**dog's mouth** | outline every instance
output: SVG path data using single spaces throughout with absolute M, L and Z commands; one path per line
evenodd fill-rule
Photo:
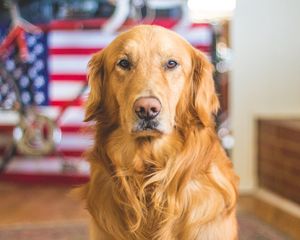
M 133 128 L 132 133 L 134 135 L 138 137 L 159 136 L 163 133 L 162 132 L 159 128 L 159 122 L 156 120 L 141 120 L 137 122 Z

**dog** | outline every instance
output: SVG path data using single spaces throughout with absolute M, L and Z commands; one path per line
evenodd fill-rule
M 140 25 L 120 34 L 109 46 L 94 55 L 90 61 L 88 75 L 90 91 L 86 104 L 85 121 L 94 121 L 94 144 L 85 155 L 91 166 L 90 181 L 80 189 L 80 193 L 91 216 L 90 240 L 237 240 L 237 231 L 236 210 L 238 178 L 234 172 L 231 161 L 227 157 L 215 132 L 214 114 L 218 111 L 219 105 L 212 76 L 213 67 L 202 53 L 194 48 L 176 33 L 158 26 Z

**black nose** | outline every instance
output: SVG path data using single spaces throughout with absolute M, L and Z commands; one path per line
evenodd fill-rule
M 142 97 L 138 99 L 137 99 L 134 104 L 134 110 L 136 114 L 140 119 L 145 120 L 151 120 L 158 116 L 161 110 L 161 105 L 157 98 L 151 97 Z

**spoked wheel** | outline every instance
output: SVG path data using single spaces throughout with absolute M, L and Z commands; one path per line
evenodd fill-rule
M 26 115 L 21 115 L 19 123 L 13 130 L 13 136 L 18 152 L 25 155 L 45 155 L 51 153 L 55 150 L 56 145 L 60 143 L 61 137 L 61 131 L 53 120 L 46 116 L 36 112 L 32 112 L 28 111 Z

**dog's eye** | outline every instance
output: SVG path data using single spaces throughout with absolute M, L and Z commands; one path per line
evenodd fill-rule
M 178 66 L 178 63 L 174 60 L 168 60 L 167 65 L 166 63 L 166 68 L 169 69 L 173 69 Z
M 124 69 L 130 69 L 131 65 L 129 61 L 125 59 L 121 59 L 117 64 L 119 66 Z

